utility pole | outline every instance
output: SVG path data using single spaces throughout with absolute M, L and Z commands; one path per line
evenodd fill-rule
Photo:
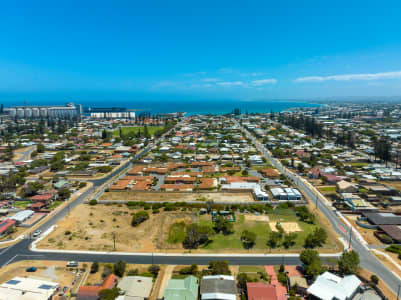
M 115 251 L 116 249 L 116 234 L 114 230 L 113 235 L 114 249 Z
M 349 245 L 348 249 L 351 249 L 351 245 L 352 235 L 352 226 L 350 229 L 349 241 Z

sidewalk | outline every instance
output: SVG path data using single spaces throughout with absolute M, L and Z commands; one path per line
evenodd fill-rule
M 287 299 L 286 294 L 287 296 L 287 289 L 278 281 L 276 273 L 273 266 L 265 266 L 265 270 L 267 274 L 271 277 L 271 284 L 276 287 L 277 299 L 280 300 L 285 300 Z

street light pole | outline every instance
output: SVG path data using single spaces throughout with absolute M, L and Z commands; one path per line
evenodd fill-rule
M 349 245 L 348 249 L 352 248 L 351 247 L 352 233 L 352 226 L 350 229 L 349 241 Z
M 113 238 L 114 246 L 114 250 L 116 250 L 116 234 L 117 233 L 113 232 Z

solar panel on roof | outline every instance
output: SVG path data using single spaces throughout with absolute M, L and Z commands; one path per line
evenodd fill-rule
M 7 284 L 16 285 L 22 281 L 16 280 L 10 280 L 5 283 Z
M 39 289 L 42 289 L 49 290 L 54 288 L 54 286 L 49 285 L 45 284 L 41 284 L 43 285 L 39 286 Z

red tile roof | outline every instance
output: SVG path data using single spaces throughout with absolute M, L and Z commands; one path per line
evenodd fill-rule
M 78 297 L 89 296 L 93 296 L 91 297 L 97 296 L 100 291 L 104 289 L 109 289 L 113 288 L 116 285 L 117 281 L 117 277 L 113 274 L 109 274 L 106 278 L 102 284 L 103 285 L 97 286 L 81 286 L 78 291 Z
M 278 300 L 277 296 L 276 287 L 270 284 L 267 284 L 259 282 L 248 282 L 247 285 L 246 283 L 247 287 L 248 300 Z
M 16 221 L 10 219 L 6 219 L 0 223 L 0 234 L 2 234 L 8 230 L 8 229 L 16 224 Z

